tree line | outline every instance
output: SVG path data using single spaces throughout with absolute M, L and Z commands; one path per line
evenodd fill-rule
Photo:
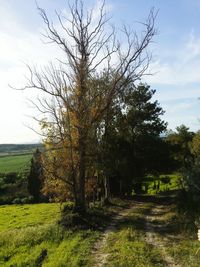
M 152 101 L 152 97 L 156 90 L 151 90 L 149 86 L 140 84 L 134 91 L 134 95 L 131 99 L 131 108 L 128 112 L 124 112 L 124 107 L 120 109 L 115 106 L 115 118 L 104 133 L 101 135 L 101 139 L 96 140 L 95 153 L 88 170 L 86 181 L 86 198 L 87 202 L 99 200 L 108 201 L 110 196 L 128 197 L 135 193 L 142 193 L 142 186 L 147 176 L 152 175 L 157 178 L 162 174 L 169 174 L 175 172 L 182 174 L 181 187 L 194 198 L 198 197 L 200 191 L 199 176 L 199 160 L 200 138 L 200 132 L 195 133 L 191 131 L 184 125 L 178 126 L 175 131 L 166 129 L 167 123 L 160 119 L 160 115 L 164 112 L 157 101 Z M 53 201 L 65 201 L 69 199 L 73 200 L 73 194 L 63 181 L 55 177 L 45 177 L 46 163 L 46 152 L 41 152 L 38 148 L 33 155 L 30 172 L 28 176 L 28 187 L 30 194 L 34 196 L 35 203 L 49 199 Z M 146 112 L 148 106 L 151 106 L 151 117 L 149 111 Z M 138 124 L 134 117 L 137 112 Z M 58 158 L 60 164 L 62 159 Z M 138 114 L 138 104 L 140 109 Z M 64 173 L 64 166 L 60 166 L 62 167 Z

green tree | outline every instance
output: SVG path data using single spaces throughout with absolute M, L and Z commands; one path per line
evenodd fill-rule
M 31 163 L 30 172 L 27 178 L 28 178 L 28 189 L 29 193 L 33 196 L 34 200 L 35 203 L 42 201 L 40 200 L 44 200 L 44 197 L 41 191 L 42 191 L 43 181 L 43 176 L 42 159 L 42 155 L 39 149 L 35 149 L 37 150 L 33 153 L 33 156 L 31 160 Z
M 184 125 L 180 125 L 182 126 L 177 127 L 175 132 L 170 133 L 166 138 L 166 140 L 169 144 L 171 147 L 171 153 L 177 163 L 177 168 L 182 169 L 182 170 L 188 168 L 190 165 L 192 161 L 192 155 L 190 147 L 190 145 L 194 136 L 194 133 L 188 130 L 190 129 Z
M 199 161 L 200 161 L 200 131 L 198 131 L 193 137 L 193 138 L 190 144 L 191 153 L 192 153 L 196 162 Z
M 160 147 L 164 148 L 164 144 L 159 135 L 166 129 L 166 124 L 160 117 L 164 112 L 157 101 L 153 101 L 152 98 L 155 93 L 155 90 L 151 90 L 149 85 L 144 84 L 140 84 L 136 87 L 132 84 L 126 87 L 119 100 L 113 108 L 114 118 L 110 124 L 109 123 L 108 131 L 103 137 L 105 147 L 103 157 L 104 161 L 102 165 L 106 166 L 106 165 L 110 166 L 110 172 L 112 188 L 117 186 L 114 184 L 118 183 L 119 192 L 130 194 L 134 182 L 141 186 L 140 182 L 142 178 L 147 173 L 155 171 L 159 171 L 161 162 L 165 158 L 165 153 L 161 152 Z
M 200 194 L 200 178 L 199 180 L 200 174 L 200 131 L 196 132 L 198 133 L 195 133 L 190 144 L 190 148 L 192 156 L 190 161 L 190 165 L 187 165 L 187 167 L 184 171 L 184 176 L 183 174 L 185 185 L 186 192 L 187 190 L 191 196 L 188 196 L 191 198 L 192 196 L 193 200 L 198 200 L 199 202 Z

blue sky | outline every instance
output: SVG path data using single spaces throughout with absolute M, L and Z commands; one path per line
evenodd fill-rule
M 168 127 L 172 129 L 181 124 L 186 124 L 190 129 L 195 131 L 200 129 L 200 99 L 200 50 L 200 0 L 131 0 L 107 0 L 106 2 L 111 15 L 113 23 L 118 26 L 125 23 L 136 29 L 138 28 L 137 21 L 144 21 L 148 14 L 151 7 L 155 7 L 159 11 L 156 21 L 156 26 L 158 33 L 151 47 L 153 54 L 153 59 L 150 67 L 153 74 L 155 75 L 146 77 L 144 81 L 151 85 L 151 87 L 157 91 L 155 97 L 160 103 L 166 112 L 163 118 L 169 123 Z M 34 92 L 16 92 L 7 85 L 9 84 L 20 86 L 24 84 L 24 74 L 26 74 L 26 70 L 24 66 L 24 62 L 41 64 L 45 64 L 59 54 L 54 46 L 45 45 L 41 40 L 41 33 L 43 28 L 43 24 L 36 8 L 35 0 L 0 0 L 0 88 L 1 92 L 0 105 L 0 122 L 1 126 L 0 143 L 20 143 L 35 142 L 41 139 L 26 126 L 37 128 L 37 126 L 29 117 L 34 113 L 25 99 L 35 97 Z M 63 0 L 37 0 L 38 4 L 46 10 L 50 18 L 55 19 L 54 10 L 65 10 L 67 1 Z M 88 6 L 97 3 L 93 0 L 83 1 Z

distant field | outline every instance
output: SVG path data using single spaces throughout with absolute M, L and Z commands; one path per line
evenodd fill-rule
M 41 144 L 0 144 L 0 156 L 3 155 L 8 155 L 19 154 L 29 153 L 33 152 L 36 148 L 39 148 L 41 150 L 43 149 L 43 145 Z
M 21 170 L 30 164 L 30 159 L 31 161 L 32 154 L 23 154 L 21 155 L 16 155 L 4 156 L 0 157 L 0 173 L 17 172 Z

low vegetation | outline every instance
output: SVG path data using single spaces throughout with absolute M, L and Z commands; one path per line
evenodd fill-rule
M 121 267 L 125 266 L 129 267 L 133 266 L 133 262 L 135 267 L 143 267 L 164 266 L 164 262 L 161 254 L 159 250 L 151 245 L 148 244 L 145 239 L 146 235 L 145 226 L 145 221 L 143 215 L 150 209 L 149 204 L 145 204 L 140 209 L 136 208 L 123 222 L 118 225 L 117 231 L 110 236 L 107 245 L 105 249 L 106 253 L 109 253 L 108 264 L 107 266 L 112 266 Z
M 189 266 L 194 267 L 198 267 L 199 265 L 200 260 L 199 247 L 200 249 L 199 241 L 192 239 L 188 236 L 183 236 L 183 238 L 181 241 L 177 242 L 169 243 L 168 246 L 168 250 L 167 250 L 176 261 L 183 267 L 187 267 Z
M 92 227 L 85 229 L 75 228 L 71 226 L 62 224 L 61 209 L 60 204 L 53 203 L 22 205 L 5 205 L 0 207 L 0 266 L 50 266 L 54 267 L 59 266 L 72 266 L 76 267 L 81 266 L 92 266 L 94 258 L 91 254 L 94 244 L 101 235 L 101 231 L 108 225 L 110 216 L 129 204 L 129 202 L 120 200 L 114 200 L 112 204 L 106 208 L 104 208 L 96 205 L 90 208 L 90 224 Z M 61 207 L 66 209 L 71 210 L 71 203 L 66 203 Z M 92 217 L 93 214 L 97 217 Z
M 0 262 L 1 266 L 50 266 L 54 267 L 59 266 L 86 266 L 90 259 L 90 253 L 93 245 L 100 233 L 90 230 L 78 231 L 74 232 L 68 231 L 64 231 L 56 225 L 52 224 L 45 224 L 43 225 L 33 226 L 25 229 L 17 230 L 12 230 L 12 231 L 0 234 L 1 239 L 0 244 Z
M 164 174 L 156 176 L 150 175 L 145 177 L 142 184 L 142 189 L 143 193 L 147 194 L 152 195 L 173 190 L 177 190 L 181 188 L 182 186 L 182 175 L 179 173 L 176 173 L 172 174 Z
M 31 205 L 33 204 L 17 205 L 4 205 L 0 206 L 0 233 L 8 231 L 23 228 L 21 229 L 26 228 L 32 226 L 38 226 L 42 224 L 53 223 L 54 223 L 59 220 L 60 214 L 60 205 L 56 203 L 45 203 L 41 204 L 37 204 Z
M 118 226 L 117 231 L 110 235 L 106 246 L 104 252 L 108 254 L 107 266 L 134 266 L 138 267 L 153 266 L 166 266 L 170 256 L 171 264 L 176 264 L 179 266 L 186 267 L 188 266 L 195 267 L 199 266 L 200 256 L 200 245 L 197 236 L 197 227 L 192 229 L 187 227 L 191 225 L 182 213 L 182 215 L 178 212 L 178 208 L 174 203 L 175 194 L 171 192 L 171 196 L 166 197 L 162 196 L 156 196 L 137 198 L 139 205 L 136 204 L 132 211 Z M 151 228 L 147 227 L 148 216 L 153 215 L 153 219 Z M 158 214 L 153 210 L 158 209 Z M 147 236 L 150 235 L 150 240 Z
M 55 203 L 49 204 L 17 205 L 5 206 L 0 206 L 0 266 L 50 266 L 54 267 L 59 266 L 88 266 L 91 257 L 90 253 L 94 243 L 100 235 L 100 231 L 90 230 L 78 230 L 74 231 L 65 229 L 57 223 L 60 218 L 60 205 Z
M 144 231 L 136 231 L 133 226 L 127 226 L 115 233 L 109 238 L 107 252 L 111 253 L 108 260 L 108 266 L 112 267 L 116 266 L 117 267 L 124 267 L 122 266 L 132 267 L 134 262 L 134 267 L 143 267 L 150 266 L 148 267 L 160 266 L 164 266 L 164 264 L 161 256 L 159 250 L 150 245 L 146 243 L 144 239 L 145 235 Z

